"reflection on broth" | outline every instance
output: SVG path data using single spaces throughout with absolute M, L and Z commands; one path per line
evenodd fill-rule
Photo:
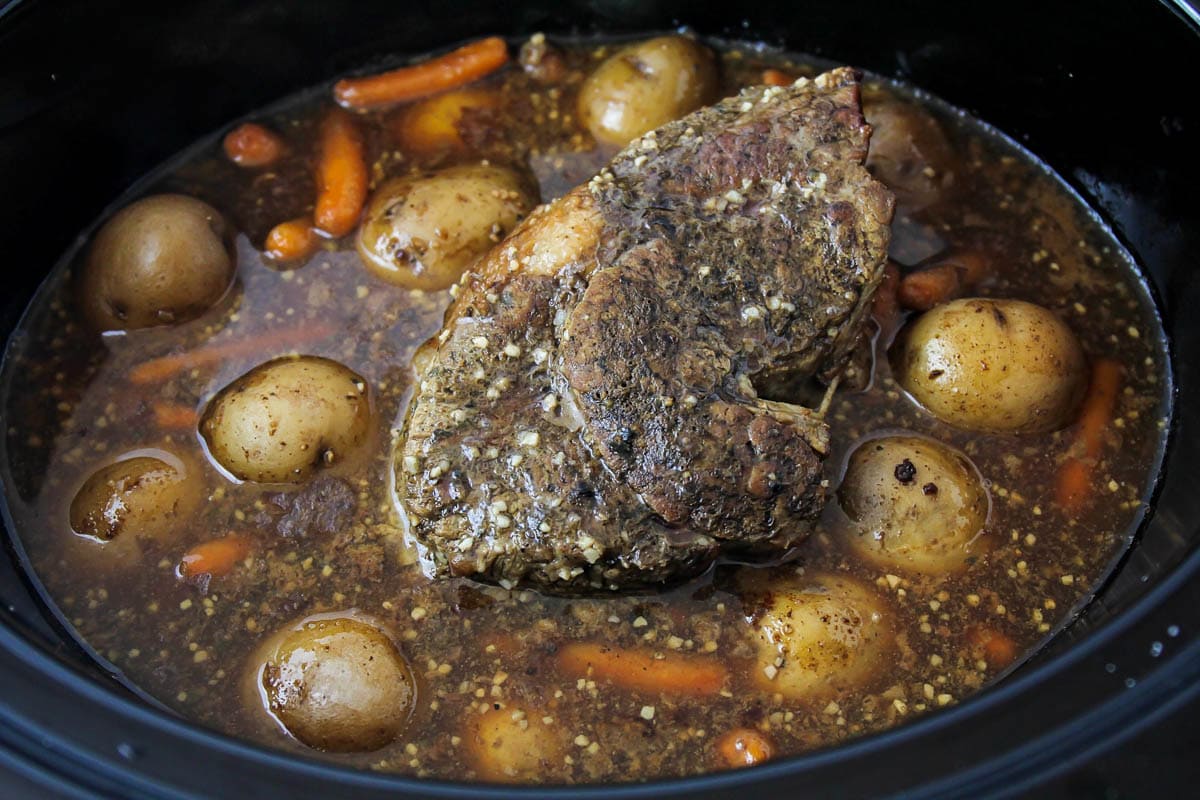
M 4 378 L 5 490 L 21 542 L 54 607 L 86 643 L 128 680 L 192 721 L 290 751 L 363 768 L 446 779 L 552 783 L 645 780 L 741 767 L 838 743 L 960 702 L 1016 664 L 1073 616 L 1106 577 L 1145 513 L 1165 433 L 1170 381 L 1160 320 L 1128 255 L 1072 193 L 1037 161 L 984 124 L 904 86 L 868 77 L 861 88 L 865 117 L 874 129 L 866 169 L 896 197 L 890 243 L 855 296 L 810 371 L 747 369 L 746 382 L 680 401 L 672 413 L 744 392 L 784 428 L 809 414 L 829 431 L 804 513 L 763 547 L 717 553 L 686 502 L 678 526 L 647 505 L 635 519 L 696 560 L 613 592 L 587 565 L 617 567 L 625 554 L 572 532 L 605 529 L 623 479 L 610 460 L 637 447 L 636 437 L 587 440 L 595 408 L 569 384 L 552 352 L 525 341 L 489 342 L 506 370 L 477 385 L 478 403 L 419 440 L 408 439 L 412 398 L 426 403 L 438 361 L 427 347 L 453 303 L 451 326 L 480 324 L 462 309 L 519 306 L 518 276 L 491 300 L 472 277 L 455 282 L 527 218 L 576 219 L 534 209 L 588 183 L 628 140 L 751 85 L 764 105 L 804 96 L 826 65 L 751 45 L 664 37 L 630 43 L 534 38 L 512 52 L 490 39 L 422 68 L 338 85 L 339 109 L 328 90 L 302 95 L 160 170 L 51 275 L 10 345 Z M 440 556 L 426 532 L 432 520 L 460 526 L 465 545 L 530 523 L 516 512 L 527 497 L 562 511 L 542 533 L 555 547 L 568 529 L 580 568 L 560 582 L 493 568 L 497 582 L 428 574 Z M 553 493 L 531 481 L 479 492 L 480 464 L 498 475 L 534 475 L 535 446 L 585 453 L 598 482 Z M 466 416 L 532 384 L 535 374 L 549 382 L 526 411 L 547 423 L 535 432 L 500 414 L 486 426 Z M 624 495 L 646 504 L 689 491 L 689 462 Z M 768 258 L 762 247 L 735 278 L 718 263 L 685 265 L 734 295 Z M 535 253 L 548 270 L 587 237 L 572 227 L 552 228 Z M 776 499 L 796 489 L 765 468 L 729 490 Z M 773 331 L 789 300 L 770 296 L 739 321 Z M 544 319 L 550 339 L 562 328 L 605 342 L 560 304 L 564 320 Z M 738 219 L 759 189 L 748 184 L 713 215 Z M 861 222 L 832 222 L 829 234 L 864 231 Z M 736 466 L 733 454 L 701 477 Z M 501 564 L 538 562 L 526 551 Z M 709 318 L 697 337 L 729 321 Z

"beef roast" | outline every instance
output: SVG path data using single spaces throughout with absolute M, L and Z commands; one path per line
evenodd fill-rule
M 460 284 L 441 333 L 418 351 L 416 389 L 396 451 L 396 484 L 412 536 L 431 574 L 467 576 L 564 593 L 651 587 L 697 575 L 721 553 L 754 557 L 783 555 L 808 536 L 825 501 L 822 461 L 828 442 L 827 424 L 811 409 L 777 400 L 801 378 L 835 375 L 855 347 L 886 256 L 893 198 L 863 167 L 870 131 L 861 114 L 856 73 L 841 68 L 786 88 L 755 87 L 632 141 L 597 177 L 529 217 Z

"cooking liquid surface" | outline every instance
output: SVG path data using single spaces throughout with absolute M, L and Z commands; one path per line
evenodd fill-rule
M 956 447 L 970 458 L 989 490 L 988 547 L 960 575 L 930 576 L 882 569 L 859 558 L 844 542 L 848 523 L 832 490 L 820 528 L 789 564 L 768 568 L 723 564 L 701 579 L 660 594 L 563 599 L 456 579 L 432 582 L 421 574 L 392 497 L 392 447 L 410 390 L 412 351 L 438 330 L 450 293 L 410 291 L 380 281 L 364 270 L 350 236 L 333 243 L 297 269 L 279 269 L 256 250 L 270 226 L 311 210 L 314 121 L 330 103 L 323 91 L 255 119 L 284 134 L 291 154 L 270 170 L 247 171 L 229 163 L 215 143 L 144 186 L 144 193 L 177 190 L 221 208 L 237 229 L 237 283 L 226 298 L 197 321 L 98 338 L 75 314 L 67 276 L 83 259 L 70 257 L 47 283 L 9 351 L 3 401 L 7 428 L 6 493 L 21 541 L 52 600 L 81 638 L 134 684 L 190 720 L 289 750 L 361 767 L 448 779 L 480 777 L 467 743 L 470 719 L 486 708 L 510 710 L 545 733 L 554 757 L 539 778 L 546 782 L 627 781 L 726 769 L 715 743 L 728 730 L 753 727 L 770 737 L 777 756 L 828 746 L 959 702 L 1011 667 L 1072 616 L 1105 578 L 1144 514 L 1165 435 L 1169 375 L 1157 316 L 1127 254 L 1053 176 L 987 127 L 902 87 L 866 81 L 867 112 L 883 96 L 917 104 L 939 119 L 956 155 L 952 190 L 921 210 L 900 203 L 893 229 L 892 256 L 906 267 L 953 246 L 988 246 L 996 271 L 974 294 L 1030 300 L 1053 310 L 1075 330 L 1089 358 L 1109 357 L 1123 364 L 1123 381 L 1088 504 L 1069 515 L 1054 501 L 1056 475 L 1076 434 L 1074 425 L 1043 435 L 989 435 L 956 430 L 921 410 L 893 380 L 886 352 L 893 331 L 878 332 L 872 381 L 864 391 L 839 390 L 828 413 L 834 445 L 825 470 L 834 488 L 855 445 L 882 432 L 913 432 Z M 358 457 L 337 462 L 295 488 L 234 481 L 212 464 L 194 427 L 169 428 L 155 417 L 163 403 L 199 410 L 227 383 L 266 360 L 289 352 L 325 356 L 348 366 L 370 382 L 374 431 Z M 291 739 L 260 706 L 255 653 L 271 634 L 313 614 L 355 610 L 391 631 L 416 674 L 418 701 L 411 721 L 394 741 L 370 753 L 323 754 Z M 877 591 L 896 637 L 892 660 L 860 687 L 809 701 L 786 699 L 758 678 L 748 586 L 797 571 L 852 575 Z M 364 114 L 373 182 L 458 161 L 528 162 L 546 202 L 589 177 L 612 156 L 577 128 L 574 99 L 581 81 L 612 45 L 586 43 L 566 49 L 568 70 L 559 84 L 541 85 L 513 65 L 477 85 L 499 92 L 504 101 L 472 130 L 469 154 L 416 156 L 398 151 L 391 138 L 398 111 Z M 85 478 L 119 456 L 146 448 L 170 451 L 198 469 L 207 500 L 169 541 L 142 542 L 121 560 L 70 530 L 67 508 Z M 717 660 L 731 677 L 718 694 L 631 691 L 563 672 L 555 654 L 575 640 Z M 192 545 L 232 533 L 250 540 L 249 555 L 227 575 L 189 582 L 176 574 L 180 558 Z M 811 62 L 734 45 L 720 49 L 725 92 L 756 82 L 767 65 L 810 77 L 821 70 Z M 232 342 L 249 342 L 215 363 L 191 367 L 148 386 L 130 381 L 130 372 L 151 359 Z M 1013 642 L 1012 653 L 989 642 L 989 631 Z

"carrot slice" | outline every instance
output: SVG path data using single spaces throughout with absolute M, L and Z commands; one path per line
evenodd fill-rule
M 625 649 L 600 643 L 574 642 L 561 647 L 557 655 L 558 668 L 563 672 L 575 677 L 592 677 L 625 688 L 637 691 L 698 696 L 713 695 L 720 691 L 728 679 L 727 671 L 719 662 L 705 657 L 668 654 L 660 658 L 649 650 Z
M 762 83 L 766 85 L 779 87 L 790 86 L 796 79 L 790 75 L 778 69 L 768 68 L 762 72 Z
M 207 574 L 213 577 L 219 577 L 229 573 L 241 561 L 250 553 L 250 542 L 244 537 L 236 534 L 232 534 L 221 538 L 208 541 L 197 545 L 184 554 L 177 569 L 180 577 L 187 579 Z
M 962 288 L 962 283 L 958 269 L 952 265 L 946 264 L 914 272 L 904 276 L 899 285 L 898 298 L 901 305 L 911 310 L 926 311 L 959 295 Z
M 344 111 L 336 110 L 329 113 L 321 123 L 319 135 L 319 154 L 317 168 L 318 193 L 314 215 L 316 227 L 333 237 L 340 237 L 350 232 L 357 224 L 367 196 L 368 178 L 364 141 L 356 121 Z
M 716 742 L 717 751 L 725 765 L 732 768 L 750 766 L 762 763 L 770 759 L 774 754 L 774 744 L 764 733 L 752 728 L 735 728 L 722 735 Z
M 161 428 L 171 430 L 185 430 L 195 428 L 198 423 L 198 414 L 194 408 L 180 404 L 163 401 L 153 402 L 151 407 L 156 424 Z
M 224 137 L 223 146 L 227 157 L 236 164 L 243 167 L 252 168 L 267 166 L 277 161 L 283 154 L 285 147 L 283 140 L 276 134 L 268 129 L 255 123 L 245 123 L 232 130 Z
M 1079 417 L 1075 440 L 1072 447 L 1073 455 L 1065 461 L 1059 472 L 1056 497 L 1059 504 L 1068 511 L 1078 511 L 1090 494 L 1093 466 L 1103 450 L 1105 430 L 1110 423 L 1115 409 L 1122 377 L 1122 369 L 1119 363 L 1110 359 L 1099 359 L 1093 365 L 1090 386 Z
M 294 347 L 323 339 L 331 335 L 337 329 L 333 324 L 316 322 L 297 327 L 273 329 L 242 339 L 227 341 L 196 350 L 164 356 L 146 361 L 134 367 L 129 374 L 129 380 L 136 385 L 154 384 L 167 380 L 186 370 L 205 367 L 220 363 L 228 359 L 253 355 L 263 355 L 264 359 L 276 354 L 271 352 L 286 347 Z
M 282 262 L 292 262 L 304 260 L 316 252 L 320 245 L 320 238 L 307 218 L 297 218 L 276 225 L 267 235 L 264 246 L 265 253 L 271 259 Z
M 363 78 L 342 79 L 334 87 L 334 100 L 345 108 L 364 110 L 411 100 L 466 85 L 495 71 L 509 61 L 507 43 L 500 37 L 490 37 L 470 43 L 443 55 L 422 63 Z

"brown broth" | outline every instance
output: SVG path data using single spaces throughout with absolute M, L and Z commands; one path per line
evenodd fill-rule
M 905 264 L 983 236 L 1000 254 L 1001 270 L 978 294 L 1033 300 L 1057 312 L 1076 331 L 1088 355 L 1116 358 L 1124 365 L 1124 383 L 1087 509 L 1068 516 L 1053 502 L 1055 476 L 1074 437 L 1074 426 L 1037 436 L 975 434 L 954 429 L 920 410 L 892 380 L 885 336 L 877 336 L 873 381 L 864 392 L 840 391 L 830 410 L 834 447 L 826 469 L 835 487 L 854 444 L 885 431 L 910 431 L 952 445 L 969 456 L 990 488 L 989 551 L 962 573 L 945 578 L 886 572 L 857 559 L 842 538 L 847 522 L 832 493 L 819 531 L 777 572 L 830 571 L 853 575 L 875 588 L 892 616 L 896 661 L 854 692 L 807 702 L 783 699 L 756 681 L 750 615 L 737 583 L 766 580 L 768 569 L 723 565 L 699 580 L 660 594 L 564 599 L 456 580 L 430 582 L 419 569 L 394 507 L 390 442 L 405 410 L 414 348 L 438 330 L 450 294 L 406 291 L 370 276 L 346 236 L 297 269 L 278 270 L 255 249 L 271 225 L 311 210 L 313 120 L 329 104 L 326 91 L 305 94 L 255 118 L 284 133 L 294 154 L 270 172 L 239 170 L 209 140 L 135 188 L 135 195 L 167 190 L 193 194 L 224 210 L 239 231 L 237 286 L 218 306 L 194 322 L 100 338 L 85 330 L 73 311 L 69 277 L 81 254 L 70 254 L 47 282 L 10 346 L 2 387 L 6 428 L 5 491 L 21 542 L 52 603 L 81 639 L 122 677 L 190 720 L 282 748 L 365 768 L 450 779 L 475 778 L 465 725 L 486 707 L 513 709 L 547 732 L 558 752 L 542 781 L 571 782 L 643 780 L 723 769 L 713 743 L 726 730 L 751 726 L 769 735 L 779 756 L 827 746 L 958 702 L 1004 673 L 1071 620 L 1107 577 L 1144 515 L 1157 472 L 1169 412 L 1170 378 L 1158 315 L 1129 255 L 1072 192 L 1040 163 L 991 128 L 909 88 L 873 79 L 865 96 L 891 95 L 937 117 L 960 159 L 954 201 L 897 214 L 892 255 Z M 211 464 L 194 429 L 164 430 L 155 423 L 154 404 L 167 402 L 201 410 L 217 391 L 253 366 L 288 351 L 325 356 L 349 366 L 370 381 L 376 428 L 364 454 L 320 473 L 349 484 L 356 506 L 335 532 L 282 535 L 275 495 L 306 489 L 233 482 Z M 411 723 L 393 743 L 369 754 L 320 754 L 287 737 L 257 703 L 253 654 L 272 633 L 308 615 L 351 610 L 368 615 L 392 632 L 417 675 L 420 699 Z M 569 70 L 560 85 L 541 86 L 514 65 L 482 82 L 505 99 L 468 155 L 419 159 L 401 153 L 388 139 L 397 112 L 365 114 L 374 182 L 470 157 L 530 164 L 547 202 L 588 177 L 611 156 L 576 128 L 573 100 L 584 75 L 613 45 L 585 41 L 567 49 Z M 197 466 L 209 500 L 170 540 L 145 545 L 135 563 L 112 564 L 101 547 L 70 532 L 66 510 L 84 478 L 121 454 L 149 448 L 167 449 Z M 559 672 L 554 656 L 562 644 L 577 639 L 720 659 L 733 676 L 727 689 L 712 697 L 632 692 Z M 162 383 L 138 387 L 126 378 L 133 367 L 162 355 L 262 336 L 267 331 L 296 331 L 295 342 L 180 373 Z M 229 574 L 197 584 L 178 579 L 175 567 L 187 547 L 228 533 L 249 536 L 253 554 Z M 799 57 L 722 44 L 725 90 L 753 82 L 767 64 L 813 76 L 819 65 Z M 997 631 L 1017 646 L 1013 664 L 981 645 L 981 630 Z

